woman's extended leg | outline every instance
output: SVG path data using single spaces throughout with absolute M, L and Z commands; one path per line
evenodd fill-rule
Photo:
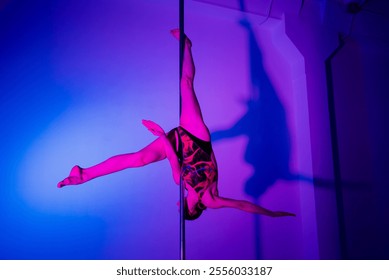
M 191 50 L 192 44 L 190 40 L 185 36 L 185 40 L 183 58 L 182 75 L 180 83 L 181 101 L 181 106 L 180 125 L 197 137 L 203 140 L 208 141 L 210 140 L 210 136 L 209 131 L 204 122 L 199 104 L 194 89 L 194 85 L 193 85 L 195 73 L 195 68 L 192 54 Z M 180 35 L 180 29 L 176 29 L 171 31 L 172 35 L 178 39 L 179 39 Z
M 75 185 L 84 183 L 95 178 L 123 170 L 129 168 L 140 167 L 166 158 L 165 148 L 162 139 L 159 138 L 138 152 L 119 155 L 114 156 L 98 164 L 88 168 L 82 168 L 78 166 L 73 167 L 68 177 L 57 184 L 58 189 L 68 185 Z

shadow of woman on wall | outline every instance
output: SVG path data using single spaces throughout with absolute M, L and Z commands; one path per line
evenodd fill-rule
M 291 173 L 289 166 L 291 149 L 290 140 L 290 136 L 287 123 L 285 110 L 267 73 L 264 67 L 262 53 L 257 41 L 252 27 L 248 20 L 244 19 L 240 21 L 241 26 L 247 31 L 250 62 L 250 73 L 251 85 L 250 98 L 246 102 L 247 110 L 246 114 L 229 129 L 216 131 L 212 135 L 212 142 L 244 135 L 248 136 L 248 141 L 244 156 L 245 161 L 252 166 L 254 171 L 252 176 L 247 181 L 244 188 L 245 192 L 252 197 L 254 203 L 259 204 L 259 198 L 273 185 L 280 179 L 287 180 L 300 180 L 304 178 L 299 175 Z M 254 214 L 254 219 L 256 246 L 256 258 L 261 260 L 261 254 L 259 238 L 260 230 L 259 216 Z

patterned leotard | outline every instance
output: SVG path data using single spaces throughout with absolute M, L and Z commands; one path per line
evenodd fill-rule
M 182 127 L 178 127 L 171 130 L 168 134 L 168 138 L 174 149 L 179 159 L 182 171 L 183 180 L 194 189 L 199 196 L 200 201 L 204 193 L 213 183 L 217 181 L 217 175 L 218 175 L 216 163 L 212 159 L 212 147 L 210 142 L 202 140 L 196 137 Z M 180 147 L 176 142 L 176 134 L 181 142 L 182 152 L 181 154 Z

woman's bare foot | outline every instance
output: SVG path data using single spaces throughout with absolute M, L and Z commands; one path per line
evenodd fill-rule
M 87 181 L 83 173 L 84 173 L 82 168 L 77 165 L 71 169 L 69 176 L 57 184 L 57 188 L 61 188 L 68 185 L 76 185 L 81 184 Z
M 180 29 L 176 28 L 178 29 L 173 29 L 170 31 L 173 36 L 178 40 L 180 40 Z M 191 47 L 192 45 L 192 44 L 189 38 L 184 34 L 185 38 L 185 42 L 187 46 Z

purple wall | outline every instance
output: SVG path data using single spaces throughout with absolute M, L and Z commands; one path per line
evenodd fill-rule
M 297 218 L 274 219 L 227 209 L 207 210 L 199 220 L 187 223 L 187 259 L 340 259 L 346 251 L 347 258 L 388 258 L 387 193 L 387 127 L 385 123 L 388 101 L 385 71 L 388 66 L 386 21 L 379 15 L 363 10 L 354 16 L 345 10 L 347 1 L 329 1 L 279 1 L 262 1 L 259 7 L 252 1 L 243 2 L 248 12 L 239 11 L 244 6 L 242 1 L 186 1 L 185 29 L 193 42 L 193 52 L 197 69 L 195 86 L 205 120 L 211 130 L 220 171 L 219 191 L 221 195 L 255 202 L 271 209 L 296 212 Z M 141 118 L 155 120 L 167 130 L 178 124 L 178 43 L 167 32 L 178 25 L 178 7 L 176 1 L 33 1 L 9 0 L 0 5 L 0 84 L 1 146 L 0 205 L 2 230 L 0 234 L 0 259 L 178 259 L 178 190 L 171 177 L 168 162 L 162 162 L 138 169 L 128 170 L 89 182 L 82 186 L 57 190 L 56 183 L 65 177 L 73 165 L 89 166 L 116 154 L 137 151 L 155 138 L 140 125 Z M 330 61 L 332 73 L 341 176 L 342 212 L 337 200 L 330 118 L 328 103 L 328 75 L 324 62 L 339 47 L 338 32 L 348 35 L 344 45 Z M 373 1 L 363 9 L 387 12 Z

